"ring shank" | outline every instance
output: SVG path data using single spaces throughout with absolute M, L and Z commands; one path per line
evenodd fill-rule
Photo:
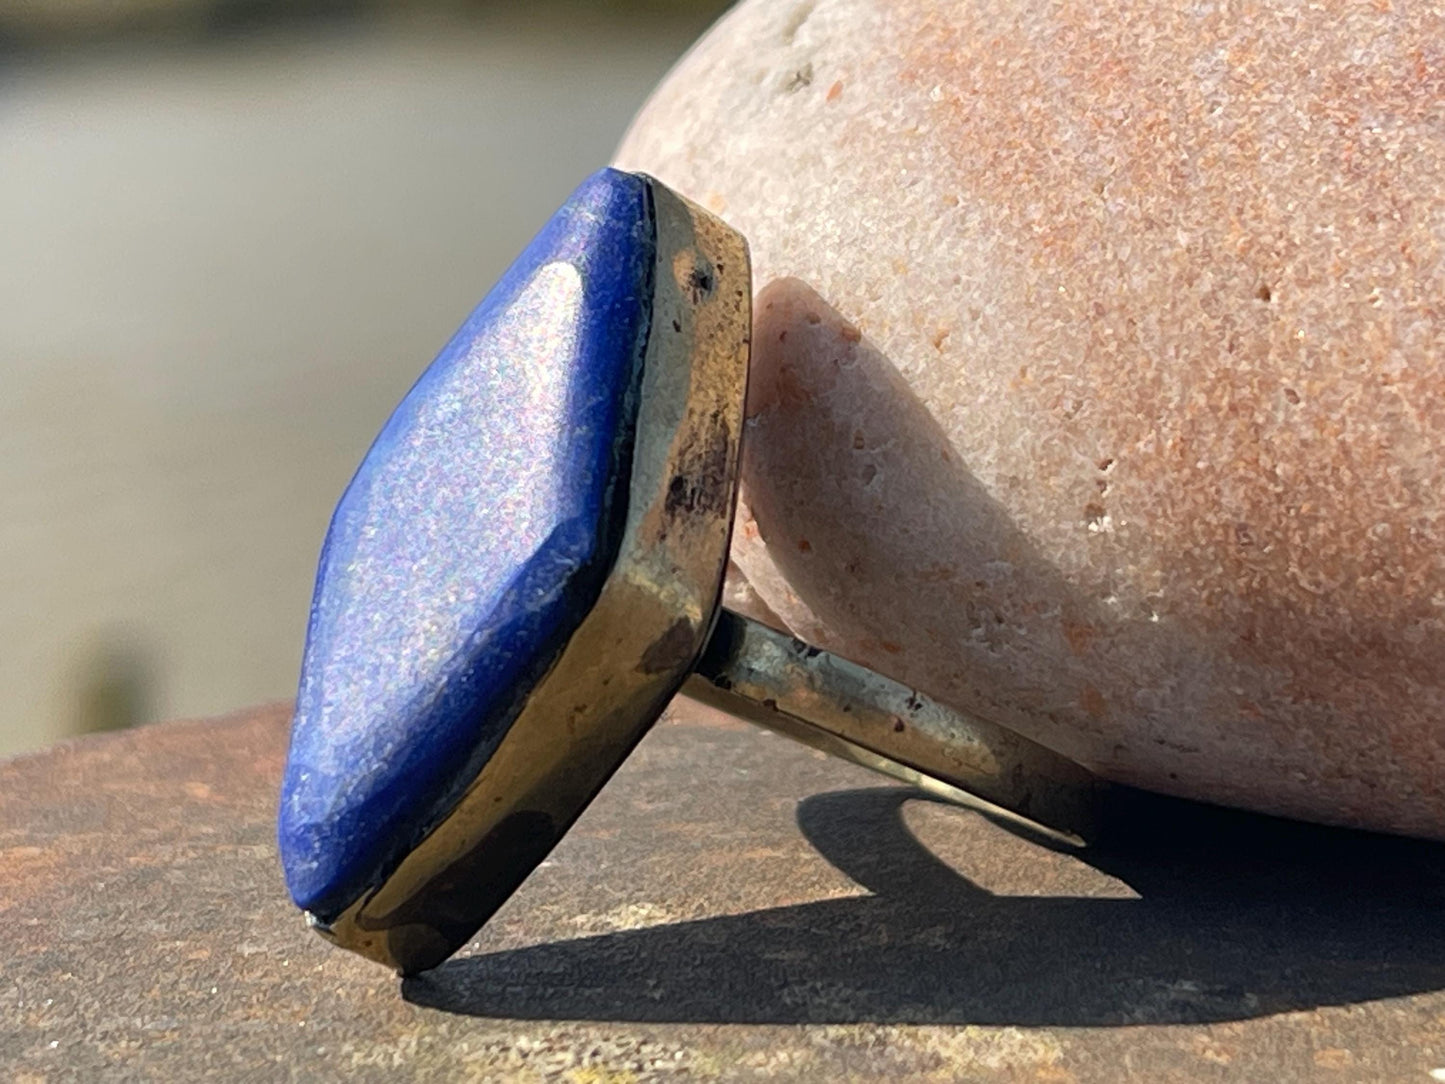
M 681 691 L 689 697 L 777 731 L 796 740 L 956 801 L 1022 821 L 1074 845 L 1097 838 L 1107 784 L 1078 764 L 1002 726 L 956 712 L 898 682 L 727 610 L 721 610 L 706 648 Z

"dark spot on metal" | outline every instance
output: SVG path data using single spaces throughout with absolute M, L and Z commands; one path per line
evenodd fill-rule
M 668 513 L 673 514 L 680 510 L 686 510 L 691 500 L 691 491 L 686 476 L 679 474 L 673 477 L 669 485 L 668 495 L 665 504 L 665 508 Z
M 696 634 L 692 624 L 687 618 L 678 618 L 659 639 L 646 650 L 638 666 L 638 671 L 645 674 L 663 673 L 685 667 L 691 663 L 696 650 Z
M 721 411 L 715 411 L 697 438 L 680 450 L 677 458 L 678 472 L 671 480 L 664 503 L 664 512 L 670 519 L 694 514 L 721 515 L 730 511 L 728 506 L 731 498 L 730 471 L 733 443 L 731 431 Z
M 698 304 L 713 293 L 716 286 L 716 280 L 712 268 L 705 263 L 699 262 L 690 273 L 687 285 L 691 300 L 694 305 Z

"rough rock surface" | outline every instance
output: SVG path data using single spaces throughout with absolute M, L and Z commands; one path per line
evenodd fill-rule
M 709 1084 L 816 1081 L 1000 1084 L 1426 1084 L 1445 1075 L 1444 845 L 1288 824 L 1136 794 L 1131 834 L 1083 852 L 1042 847 L 973 812 L 931 801 L 861 769 L 681 701 L 644 740 L 552 854 L 458 958 L 408 981 L 310 934 L 281 886 L 275 847 L 276 796 L 286 752 L 289 706 L 97 736 L 0 765 L 0 1077 L 7 1084 L 258 1083 Z
M 800 634 L 1043 740 L 1115 778 L 1174 793 L 1314 819 L 1445 838 L 1445 369 L 1445 265 L 1445 16 L 1432 4 L 1271 5 L 890 0 L 747 0 L 665 80 L 619 151 L 619 165 L 649 171 L 724 216 L 751 238 L 759 299 L 743 511 L 733 557 L 762 603 Z

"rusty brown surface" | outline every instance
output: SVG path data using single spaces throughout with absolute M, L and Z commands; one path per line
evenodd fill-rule
M 460 959 L 408 983 L 309 936 L 284 896 L 272 845 L 272 815 L 286 732 L 282 709 L 104 736 L 0 765 L 0 1077 L 22 1081 L 123 1079 L 245 1080 L 552 1079 L 591 1084 L 660 1079 L 916 1079 L 1010 1081 L 1426 1081 L 1445 1064 L 1445 847 L 1307 827 L 1146 798 L 1131 799 L 1122 840 L 1087 859 L 1048 850 L 972 813 L 913 799 L 862 771 L 689 707 L 651 734 L 555 854 Z

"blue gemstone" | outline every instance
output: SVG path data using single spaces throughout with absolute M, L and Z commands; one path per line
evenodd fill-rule
M 625 517 L 632 434 L 650 313 L 655 231 L 647 182 L 633 175 L 605 169 L 584 182 L 461 327 L 388 420 L 335 510 L 320 561 L 280 807 L 279 846 L 288 886 L 296 903 L 327 921 L 382 879 L 453 805 L 505 734 L 530 686 L 547 670 L 592 605 L 615 558 Z

